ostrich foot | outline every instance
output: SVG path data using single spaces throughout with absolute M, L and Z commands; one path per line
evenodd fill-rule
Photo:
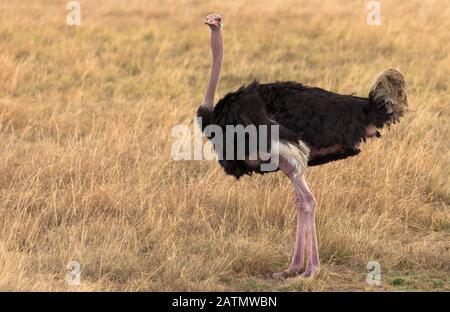
M 303 267 L 293 267 L 281 272 L 277 272 L 272 274 L 272 278 L 279 279 L 284 279 L 292 277 L 297 276 L 302 268 Z
M 301 278 L 307 279 L 311 279 L 317 276 L 320 270 L 320 267 L 318 266 L 312 265 L 314 266 L 307 267 L 305 271 L 301 274 L 300 275 Z

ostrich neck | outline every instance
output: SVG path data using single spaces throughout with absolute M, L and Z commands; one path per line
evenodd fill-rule
M 212 109 L 214 105 L 214 99 L 217 87 L 219 81 L 221 68 L 223 59 L 223 48 L 222 33 L 220 29 L 215 30 L 211 30 L 211 42 L 212 60 L 212 64 L 210 78 L 206 93 L 202 103 L 202 107 L 206 107 Z

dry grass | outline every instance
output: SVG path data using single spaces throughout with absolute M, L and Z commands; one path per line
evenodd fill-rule
M 244 1 L 155 1 L 121 0 L 95 1 L 81 0 L 82 26 L 74 28 L 66 25 L 65 1 L 16 1 L 0 0 L 0 290 L 306 290 L 449 289 L 450 245 L 449 189 L 450 45 L 448 38 L 450 7 L 439 1 L 382 1 L 382 27 L 368 27 L 364 1 Z M 295 80 L 341 92 L 367 95 L 371 79 L 381 70 L 392 65 L 401 68 L 409 83 L 411 112 L 396 126 L 383 132 L 385 138 L 365 144 L 359 157 L 308 170 L 308 181 L 318 200 L 318 233 L 323 269 L 316 281 L 291 280 L 286 283 L 268 279 L 267 274 L 284 268 L 289 262 L 294 242 L 295 214 L 290 183 L 281 173 L 244 178 L 238 182 L 224 174 L 215 162 L 183 162 L 170 160 L 171 127 L 180 123 L 191 123 L 206 84 L 210 63 L 208 32 L 199 19 L 212 10 L 225 14 L 225 61 L 219 96 L 257 77 L 260 81 Z M 376 260 L 381 263 L 383 287 L 371 288 L 365 282 L 367 261 Z M 71 259 L 81 262 L 82 286 L 68 287 L 65 282 L 66 266 Z

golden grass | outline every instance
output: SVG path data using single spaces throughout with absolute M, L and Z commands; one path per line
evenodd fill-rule
M 365 1 L 222 1 L 157 1 L 121 0 L 95 1 L 81 0 L 82 26 L 67 27 L 65 1 L 0 1 L 0 283 L 0 290 L 338 290 L 449 289 L 450 255 L 449 109 L 450 45 L 448 38 L 450 7 L 439 1 L 382 1 L 382 27 L 367 26 Z M 389 131 L 383 130 L 383 139 L 367 143 L 358 157 L 308 170 L 308 179 L 318 201 L 318 237 L 323 268 L 318 278 L 310 282 L 295 279 L 284 282 L 271 280 L 267 274 L 287 267 L 294 244 L 295 214 L 291 185 L 281 173 L 242 178 L 239 182 L 226 176 L 214 161 L 174 161 L 170 158 L 172 126 L 191 122 L 206 86 L 210 63 L 208 31 L 200 19 L 211 10 L 225 14 L 225 61 L 218 96 L 256 78 L 262 81 L 295 80 L 340 92 L 366 95 L 376 73 L 391 65 L 400 68 L 408 80 L 411 112 Z M 380 261 L 382 273 L 382 288 L 369 287 L 365 282 L 367 261 Z M 68 287 L 65 281 L 67 263 L 73 259 L 82 265 L 81 286 Z

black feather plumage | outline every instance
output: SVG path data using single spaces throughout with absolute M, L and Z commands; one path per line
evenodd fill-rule
M 323 155 L 311 156 L 308 162 L 309 166 L 319 165 L 356 155 L 360 152 L 356 146 L 366 139 L 366 129 L 371 123 L 380 129 L 388 119 L 387 113 L 382 105 L 373 105 L 368 98 L 339 94 L 319 88 L 306 86 L 300 83 L 292 82 L 278 82 L 261 84 L 256 81 L 224 96 L 211 111 L 200 107 L 197 114 L 202 120 L 203 130 L 207 125 L 215 124 L 225 130 L 226 125 L 271 125 L 275 124 L 280 126 L 280 140 L 288 142 L 295 145 L 300 140 L 307 144 L 308 148 L 317 150 L 334 146 L 339 146 L 339 150 Z M 250 167 L 242 160 L 220 160 L 220 163 L 227 173 L 238 178 L 245 174 L 262 173 L 258 167 Z

